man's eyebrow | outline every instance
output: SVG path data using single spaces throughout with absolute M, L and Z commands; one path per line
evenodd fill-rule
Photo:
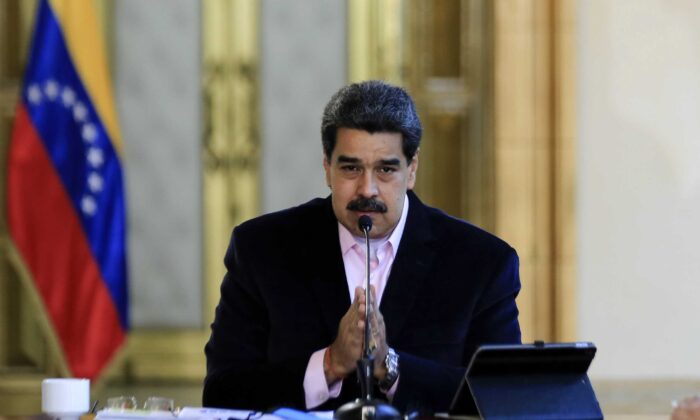
M 337 161 L 339 163 L 359 163 L 361 162 L 359 158 L 351 157 L 343 155 L 339 155 L 341 156 L 338 156 Z
M 393 159 L 383 159 L 378 162 L 382 165 L 389 166 L 400 166 L 400 160 L 396 158 L 391 158 Z
M 340 155 L 337 159 L 337 163 L 348 163 L 357 164 L 362 162 L 361 159 L 344 155 Z M 396 158 L 391 158 L 387 159 L 380 159 L 378 162 L 379 165 L 386 166 L 400 166 L 400 159 Z

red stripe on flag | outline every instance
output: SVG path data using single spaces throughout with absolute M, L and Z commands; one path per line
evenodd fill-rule
M 73 376 L 95 378 L 125 340 L 125 334 L 120 325 L 117 311 L 91 252 L 79 218 L 65 190 L 45 148 L 29 118 L 24 105 L 20 104 L 17 110 L 8 161 L 8 216 L 10 233 L 32 276 L 58 337 Z

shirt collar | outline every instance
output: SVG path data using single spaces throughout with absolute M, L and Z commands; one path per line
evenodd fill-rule
M 387 237 L 375 239 L 382 244 L 387 241 L 390 243 L 395 256 L 396 255 L 404 230 L 407 217 L 409 204 L 408 196 L 406 193 L 404 200 L 404 204 L 401 216 L 398 223 L 389 236 L 387 240 Z M 339 237 L 342 255 L 345 255 L 357 242 L 355 238 L 349 230 L 339 222 L 338 223 Z

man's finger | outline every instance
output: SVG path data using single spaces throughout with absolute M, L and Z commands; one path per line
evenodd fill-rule
M 366 304 L 363 302 L 361 303 L 359 303 L 357 309 L 357 313 L 364 319 L 365 312 L 366 308 Z
M 364 302 L 365 300 L 365 298 L 364 289 L 360 287 L 356 287 L 355 290 L 355 301 L 358 302 Z

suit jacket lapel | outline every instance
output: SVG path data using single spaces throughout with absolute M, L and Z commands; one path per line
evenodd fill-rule
M 340 320 L 350 306 L 350 300 L 344 266 L 341 253 L 338 233 L 337 220 L 334 215 L 330 198 L 327 198 L 320 219 L 315 221 L 316 227 L 312 229 L 312 240 L 310 244 L 313 248 L 306 252 L 309 258 L 308 263 L 311 268 L 310 275 L 310 282 L 325 323 L 329 331 L 329 336 L 331 340 L 335 337 Z
M 409 212 L 397 255 L 393 263 L 390 275 L 380 305 L 380 310 L 384 318 L 387 331 L 387 340 L 389 345 L 397 340 L 414 303 L 420 289 L 426 280 L 435 257 L 435 239 L 426 212 L 426 208 L 413 193 L 409 191 Z

